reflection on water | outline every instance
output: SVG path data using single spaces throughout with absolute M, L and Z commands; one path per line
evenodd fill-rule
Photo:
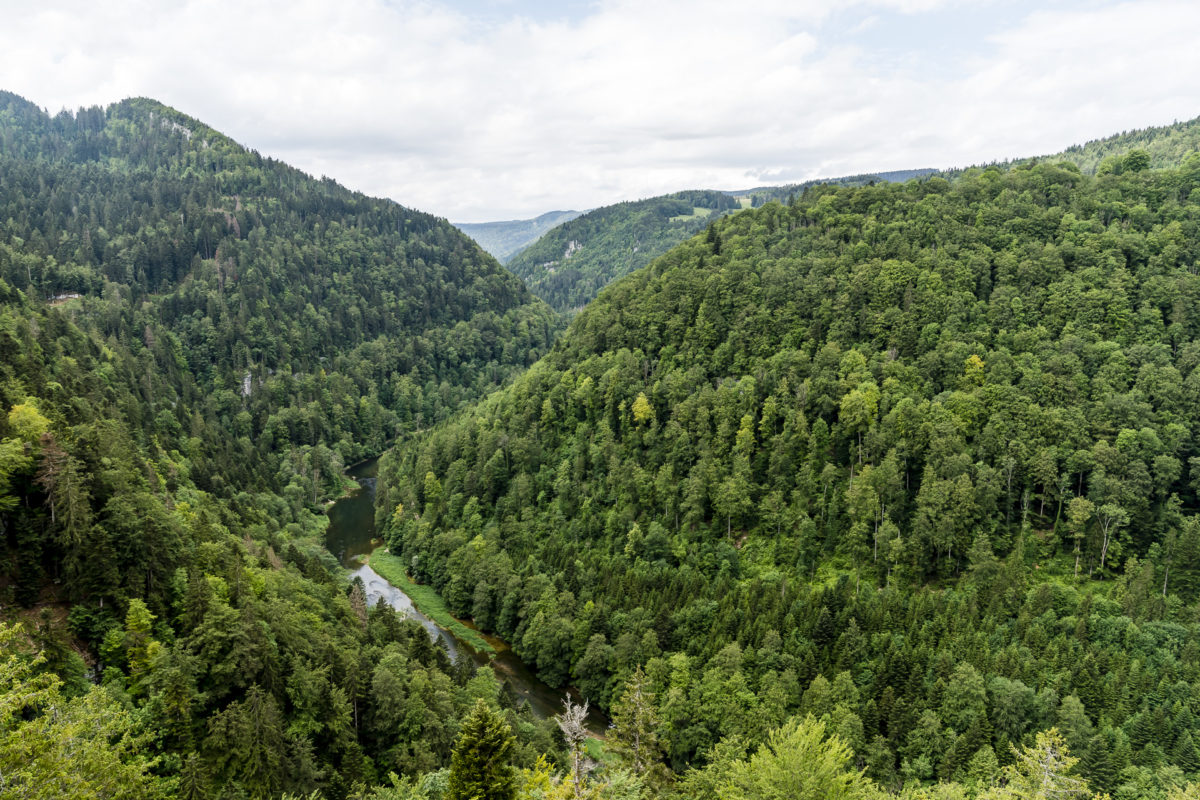
M 353 569 L 381 542 L 375 538 L 374 504 L 378 459 L 371 459 L 348 468 L 346 472 L 359 483 L 358 487 L 332 505 L 327 512 L 329 523 L 326 535 L 326 547 L 348 568 Z
M 372 551 L 384 543 L 375 537 L 374 502 L 378 459 L 372 459 L 350 467 L 346 473 L 359 482 L 359 487 L 333 504 L 328 510 L 329 524 L 326 536 L 326 546 L 354 576 L 362 579 L 370 606 L 382 601 L 423 625 L 434 640 L 443 643 L 452 661 L 467 656 L 480 666 L 491 664 L 496 674 L 518 698 L 528 702 L 536 717 L 547 718 L 562 711 L 563 692 L 552 688 L 538 679 L 503 640 L 484 635 L 497 652 L 493 657 L 478 652 L 417 610 L 408 595 L 389 583 L 365 562 Z M 595 735 L 602 735 L 608 721 L 598 710 L 589 715 L 589 727 Z

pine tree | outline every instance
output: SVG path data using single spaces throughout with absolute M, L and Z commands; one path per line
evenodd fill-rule
M 349 594 L 349 599 L 351 607 L 362 628 L 366 630 L 369 610 L 367 597 L 364 584 L 361 578 L 355 577 L 351 584 Z
M 650 682 L 640 664 L 626 683 L 621 698 L 614 704 L 612 712 L 613 728 L 608 737 L 608 748 L 620 757 L 635 775 L 643 776 L 652 783 L 664 773 L 663 751 L 658 739 L 657 731 L 660 723 L 657 713 L 654 693 L 650 689 Z
M 275 698 L 256 684 L 248 690 L 245 701 L 231 703 L 226 709 L 213 717 L 209 723 L 210 735 L 207 743 L 208 751 L 216 756 L 225 774 L 225 780 L 239 781 L 253 799 L 275 796 L 282 788 L 286 771 L 285 757 L 286 749 L 282 718 Z
M 44 433 L 40 440 L 42 446 L 41 459 L 36 479 L 47 495 L 47 504 L 50 509 L 52 523 L 61 527 L 62 544 L 79 546 L 91 524 L 90 497 L 85 483 L 84 472 L 78 461 L 65 451 L 50 433 Z
M 1176 743 L 1171 752 L 1171 762 L 1179 767 L 1186 773 L 1194 773 L 1200 770 L 1200 760 L 1197 756 L 1196 747 L 1190 730 L 1185 730 Z
M 478 699 L 470 715 L 464 721 L 452 753 L 446 800 L 512 800 L 515 796 L 515 780 L 510 762 L 514 741 L 511 730 L 501 717 L 490 709 L 483 699 Z
M 1101 733 L 1092 737 L 1080 761 L 1080 769 L 1093 787 L 1100 791 L 1106 791 L 1113 787 L 1116 779 L 1116 771 L 1113 766 L 1107 737 Z
M 201 761 L 195 752 L 189 754 L 183 763 L 180 773 L 178 787 L 178 797 L 182 800 L 207 800 L 210 796 L 208 789 L 208 780 Z

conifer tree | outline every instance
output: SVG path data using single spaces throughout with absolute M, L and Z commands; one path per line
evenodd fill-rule
M 198 755 L 194 751 L 184 760 L 178 781 L 178 796 L 180 800 L 207 800 L 210 796 L 208 789 L 208 780 L 202 763 Z
M 662 762 L 663 754 L 657 732 L 660 722 L 656 708 L 655 694 L 651 691 L 649 679 L 640 664 L 626 683 L 621 697 L 613 706 L 613 727 L 608 739 L 608 748 L 620 757 L 635 775 L 642 775 L 653 781 L 661 777 L 664 770 Z
M 1171 752 L 1171 762 L 1179 767 L 1186 773 L 1193 773 L 1200 769 L 1200 760 L 1197 756 L 1196 747 L 1190 730 L 1185 730 L 1176 743 Z
M 1081 758 L 1080 769 L 1086 776 L 1092 786 L 1102 791 L 1109 789 L 1115 783 L 1116 773 L 1113 764 L 1107 737 L 1101 733 L 1093 736 Z
M 483 699 L 478 699 L 470 715 L 464 721 L 452 753 L 446 800 L 510 800 L 515 797 L 515 780 L 510 762 L 514 741 L 511 730 L 501 717 L 491 710 Z
M 355 577 L 351 584 L 349 594 L 349 599 L 351 607 L 361 627 L 365 630 L 367 625 L 369 606 L 364 584 L 361 578 Z

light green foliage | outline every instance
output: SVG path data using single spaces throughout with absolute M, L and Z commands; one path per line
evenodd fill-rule
M 853 768 L 851 750 L 838 736 L 827 737 L 824 724 L 809 717 L 792 721 L 768 735 L 767 739 L 748 760 L 734 762 L 718 795 L 723 800 L 860 800 L 882 796 L 877 788 Z
M 654 408 L 649 402 L 645 393 L 639 393 L 632 406 L 632 411 L 635 422 L 639 424 L 646 424 L 654 420 L 655 414 Z
M 376 787 L 363 796 L 362 800 L 429 800 L 429 796 L 424 789 L 421 781 L 406 777 L 399 777 L 393 772 L 388 775 L 389 785 Z
M 92 688 L 80 697 L 66 699 L 59 691 L 60 682 L 51 675 L 33 673 L 40 660 L 31 660 L 19 650 L 19 629 L 0 623 L 0 798 L 28 800 L 126 798 L 133 800 L 167 797 L 167 785 L 150 773 L 156 762 L 148 756 L 149 736 L 135 718 L 101 688 Z
M 19 440 L 29 444 L 36 443 L 44 433 L 49 430 L 50 422 L 40 411 L 36 403 L 26 402 L 13 405 L 8 414 L 8 425 Z
M 1014 762 L 1003 770 L 1004 785 L 982 793 L 981 800 L 1066 800 L 1070 798 L 1086 798 L 1092 795 L 1085 780 L 1075 776 L 1072 771 L 1079 760 L 1070 755 L 1065 741 L 1055 728 L 1037 734 L 1035 742 L 1032 746 L 1018 750 L 1014 748 Z

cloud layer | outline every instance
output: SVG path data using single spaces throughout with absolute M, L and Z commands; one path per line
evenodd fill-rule
M 529 217 L 553 208 L 582 208 L 685 188 L 746 186 L 876 170 L 957 165 L 1052 151 L 1082 140 L 1200 114 L 1199 6 L 1186 2 L 1029 4 L 940 2 L 936 0 L 862 0 L 848 7 L 810 0 L 599 2 L 563 19 L 498 3 L 484 16 L 445 4 L 381 0 L 153 3 L 148 0 L 114 0 L 108 3 L 67 3 L 6 9 L 0 43 L 2 86 L 54 111 L 146 94 L 194 115 L 256 149 L 347 185 L 461 221 Z

